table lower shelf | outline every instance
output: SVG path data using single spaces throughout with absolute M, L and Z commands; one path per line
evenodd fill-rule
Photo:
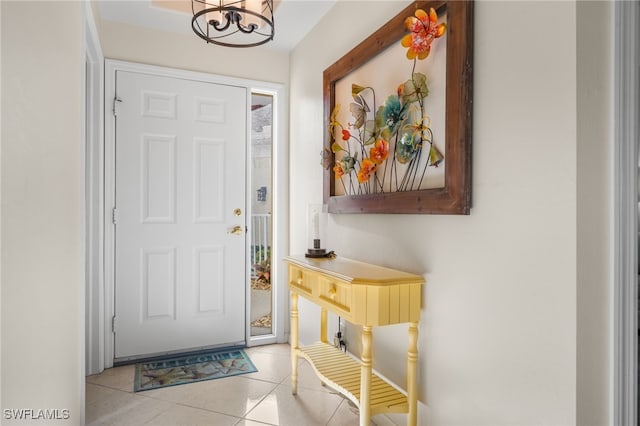
M 356 406 L 360 407 L 361 364 L 335 347 L 325 343 L 319 342 L 312 345 L 298 348 L 298 354 L 310 362 L 316 373 L 321 380 L 350 399 Z M 370 406 L 372 415 L 383 413 L 407 413 L 409 408 L 406 396 L 374 373 L 372 373 Z

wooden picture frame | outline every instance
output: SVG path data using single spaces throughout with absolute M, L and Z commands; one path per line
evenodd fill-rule
M 414 214 L 446 214 L 469 215 L 471 205 L 471 149 L 473 69 L 472 65 L 473 45 L 473 1 L 415 1 L 323 72 L 324 120 L 324 153 L 331 152 L 333 139 L 330 133 L 331 114 L 336 104 L 336 82 L 344 78 L 400 39 L 407 33 L 404 23 L 406 18 L 414 15 L 417 8 L 428 12 L 432 7 L 440 15 L 447 14 L 446 70 L 445 123 L 445 156 L 444 187 L 396 192 L 385 192 L 357 195 L 336 195 L 336 178 L 330 166 L 324 172 L 323 199 L 330 213 L 391 213 Z

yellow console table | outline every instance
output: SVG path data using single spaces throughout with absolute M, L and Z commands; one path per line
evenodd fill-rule
M 308 360 L 321 380 L 344 395 L 360 408 L 360 426 L 369 426 L 371 416 L 380 413 L 408 413 L 407 424 L 413 426 L 417 424 L 417 328 L 420 314 L 421 286 L 425 283 L 421 276 L 342 258 L 324 259 L 315 259 L 302 256 L 285 257 L 289 267 L 289 289 L 291 293 L 291 325 L 292 393 L 297 394 L 297 365 L 299 356 Z M 408 322 L 407 395 L 402 393 L 372 372 L 372 327 Z M 359 362 L 328 343 L 327 334 L 327 311 L 335 313 L 350 322 L 362 326 L 362 354 Z M 299 295 L 321 307 L 320 330 L 320 342 L 306 347 L 299 347 L 298 304 Z

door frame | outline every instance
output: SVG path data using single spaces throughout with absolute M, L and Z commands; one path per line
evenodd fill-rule
M 104 286 L 102 306 L 104 307 L 104 339 L 101 343 L 104 355 L 104 368 L 113 367 L 115 340 L 113 330 L 113 319 L 115 311 L 115 229 L 112 218 L 115 201 L 115 128 L 114 109 L 116 93 L 116 71 L 125 71 L 242 87 L 247 88 L 247 105 L 250 105 L 251 93 L 260 91 L 274 95 L 274 127 L 273 132 L 274 160 L 274 191 L 273 224 L 274 229 L 272 247 L 274 258 L 278 259 L 288 251 L 287 211 L 288 201 L 288 176 L 285 169 L 287 162 L 286 136 L 287 122 L 287 108 L 284 85 L 280 84 L 177 69 L 124 61 L 105 59 L 105 72 L 104 109 L 105 113 L 104 190 Z M 286 301 L 286 284 L 283 280 L 286 275 L 279 262 L 274 262 L 272 269 L 274 288 L 274 334 L 264 339 L 252 341 L 249 334 L 245 335 L 247 345 L 285 342 L 284 324 Z M 247 300 L 245 323 L 249 325 L 250 304 Z M 247 108 L 247 135 L 250 135 L 250 108 Z M 246 264 L 249 264 L 249 248 L 247 243 Z M 250 203 L 247 203 L 247 218 L 251 214 Z M 247 165 L 251 149 L 247 149 Z M 283 149 L 274 149 L 281 144 Z M 250 285 L 247 279 L 247 294 Z M 250 195 L 247 189 L 247 202 Z M 251 171 L 247 166 L 247 174 Z M 250 182 L 249 175 L 246 182 Z
M 610 415 L 611 425 L 636 425 L 638 418 L 637 396 L 638 388 L 638 330 L 638 214 L 638 181 L 640 128 L 637 123 L 640 112 L 640 57 L 638 53 L 640 32 L 640 5 L 635 2 L 614 2 L 614 107 L 613 116 L 614 130 L 612 203 L 613 207 L 613 241 L 612 332 Z
M 101 373 L 104 368 L 104 352 L 103 348 L 104 336 L 103 292 L 104 288 L 104 237 L 103 233 L 104 227 L 103 207 L 104 197 L 103 183 L 104 175 L 103 161 L 104 145 L 104 99 L 104 59 L 92 10 L 90 3 L 83 3 L 84 13 L 83 19 L 85 80 L 83 84 L 84 96 L 84 129 L 83 134 L 85 138 L 84 183 L 84 203 L 85 233 L 84 237 L 85 257 L 84 263 L 85 289 L 84 308 L 85 371 L 86 375 Z

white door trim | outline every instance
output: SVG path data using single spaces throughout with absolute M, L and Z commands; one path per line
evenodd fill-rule
M 615 137 L 614 141 L 613 218 L 613 246 L 612 337 L 611 425 L 637 425 L 637 396 L 638 388 L 637 363 L 638 297 L 637 293 L 638 275 L 638 147 L 640 132 L 638 121 L 640 114 L 639 44 L 640 6 L 637 2 L 615 2 L 614 34 L 614 125 Z
M 85 187 L 84 215 L 85 219 L 85 272 L 85 297 L 83 301 L 85 308 L 84 326 L 85 346 L 85 373 L 89 375 L 101 372 L 104 367 L 103 301 L 104 279 L 103 249 L 104 245 L 103 233 L 104 225 L 103 208 L 102 204 L 104 200 L 103 186 L 104 110 L 103 112 L 104 59 L 91 7 L 88 2 L 84 4 L 84 33 L 85 75 L 86 81 L 84 85 L 85 151 L 84 183 Z
M 265 91 L 275 93 L 279 102 L 276 111 L 278 121 L 274 134 L 274 146 L 285 146 L 287 122 L 287 110 L 284 85 L 280 84 L 210 74 L 129 62 L 107 59 L 105 63 L 105 89 L 104 93 L 105 123 L 105 178 L 104 211 L 105 219 L 104 252 L 104 269 L 105 273 L 104 290 L 104 358 L 105 369 L 113 366 L 114 352 L 114 335 L 112 331 L 112 320 L 115 310 L 114 302 L 115 232 L 111 217 L 115 201 L 115 122 L 113 112 L 116 83 L 116 71 L 127 71 L 213 83 L 247 88 L 247 95 L 250 101 L 251 91 Z M 274 194 L 278 193 L 274 202 L 274 246 L 279 248 L 273 255 L 281 257 L 288 251 L 288 241 L 286 225 L 286 218 L 288 194 L 288 183 L 286 171 L 287 148 L 274 150 L 274 168 L 277 172 L 274 181 Z M 275 300 L 280 302 L 274 308 L 278 314 L 274 320 L 275 340 L 279 342 L 285 342 L 284 325 L 285 306 L 282 301 L 286 301 L 286 284 L 278 262 L 274 262 L 273 275 L 276 283 Z M 247 108 L 247 126 L 250 126 L 250 108 Z

